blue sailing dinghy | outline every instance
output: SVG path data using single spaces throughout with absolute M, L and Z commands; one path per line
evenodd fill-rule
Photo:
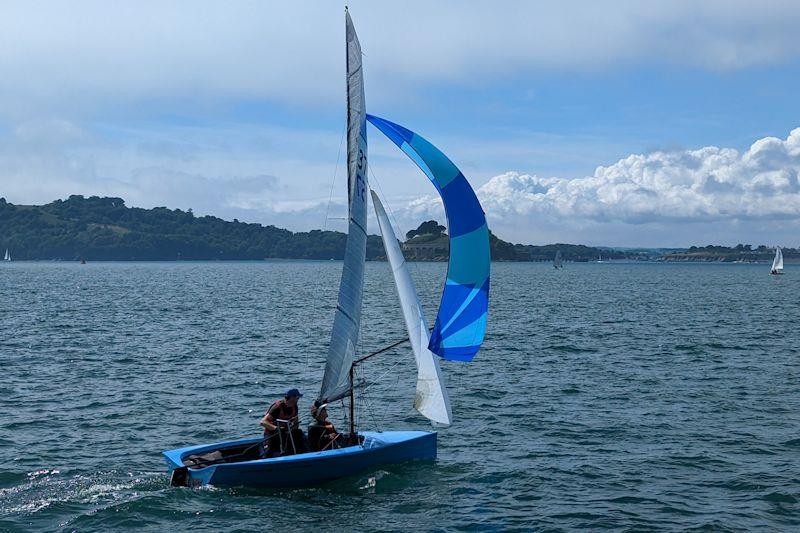
M 379 465 L 400 463 L 412 460 L 426 460 L 433 461 L 436 457 L 437 434 L 433 432 L 413 431 L 365 432 L 359 434 L 364 437 L 362 445 L 330 450 L 265 459 L 259 459 L 256 452 L 251 460 L 225 462 L 188 468 L 188 478 L 184 484 L 190 486 L 210 485 L 217 486 L 244 486 L 262 488 L 293 488 L 310 486 L 357 474 Z M 185 465 L 187 458 L 218 452 L 229 457 L 239 454 L 248 448 L 256 450 L 263 439 L 261 437 L 189 447 L 163 452 L 172 471 Z
M 475 356 L 484 338 L 487 318 L 490 258 L 488 230 L 484 214 L 474 192 L 461 172 L 443 153 L 419 135 L 397 124 L 365 113 L 361 49 L 350 16 L 346 11 L 347 121 L 349 224 L 340 288 L 323 379 L 318 400 L 324 404 L 349 397 L 349 433 L 343 440 L 347 444 L 337 449 L 268 458 L 260 458 L 263 437 L 235 440 L 186 447 L 163 452 L 173 486 L 242 486 L 276 488 L 309 486 L 356 474 L 377 466 L 415 460 L 434 461 L 437 453 L 437 433 L 425 431 L 357 431 L 355 420 L 355 397 L 358 387 L 354 379 L 356 367 L 367 359 L 409 340 L 415 357 L 418 373 L 414 407 L 436 425 L 449 425 L 452 419 L 450 403 L 443 382 L 438 359 L 468 361 Z M 378 197 L 372 192 L 373 203 L 407 328 L 408 338 L 364 357 L 356 358 L 361 318 L 364 271 L 367 239 L 367 121 L 372 123 L 414 161 L 435 185 L 444 202 L 450 236 L 450 253 L 447 277 L 433 330 L 429 331 L 420 302 L 392 227 Z

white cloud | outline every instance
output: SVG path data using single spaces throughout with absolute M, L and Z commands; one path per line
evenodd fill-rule
M 631 155 L 611 165 L 598 167 L 592 175 L 579 178 L 542 177 L 514 172 L 508 172 L 494 177 L 476 190 L 492 228 L 501 236 L 526 242 L 547 242 L 548 238 L 572 238 L 574 242 L 605 244 L 682 245 L 699 238 L 741 242 L 755 236 L 789 239 L 793 243 L 800 239 L 800 128 L 792 131 L 786 139 L 767 137 L 754 142 L 750 148 L 742 153 L 730 148 L 707 147 L 691 150 Z M 438 197 L 426 196 L 409 203 L 398 217 L 408 224 L 429 216 L 442 217 Z
M 239 128 L 226 134 L 189 129 L 160 132 L 128 132 L 137 142 L 120 145 L 61 119 L 22 123 L 0 140 L 0 195 L 15 203 L 41 203 L 73 194 L 122 196 L 131 206 L 192 209 L 199 215 L 208 214 L 300 230 L 319 228 L 344 230 L 344 177 L 340 168 L 330 207 L 328 198 L 337 139 L 311 130 L 290 139 L 284 129 L 260 128 L 253 131 Z M 572 242 L 606 245 L 681 246 L 691 244 L 752 242 L 796 245 L 800 237 L 800 127 L 783 139 L 768 137 L 758 140 L 744 151 L 711 146 L 693 150 L 660 151 L 631 155 L 578 179 L 508 172 L 489 178 L 476 189 L 493 231 L 504 239 L 525 243 Z M 395 167 L 390 159 L 380 165 L 381 178 L 388 176 L 385 202 L 402 233 L 430 218 L 445 221 L 441 202 L 435 194 L 418 195 L 417 190 L 434 190 L 405 157 Z M 328 164 L 280 156 L 295 145 L 314 148 Z M 221 138 L 231 141 L 229 145 L 215 140 Z
M 499 218 L 509 215 L 551 214 L 565 217 L 572 216 L 600 220 L 614 220 L 633 224 L 683 220 L 713 220 L 735 218 L 773 219 L 778 218 L 800 218 L 800 128 L 792 131 L 785 140 L 769 137 L 756 141 L 744 154 L 729 148 L 708 147 L 692 150 L 632 155 L 606 167 L 598 167 L 592 176 L 577 179 L 547 178 L 510 172 L 493 178 L 478 190 L 486 211 Z
M 219 105 L 226 100 L 250 99 L 325 105 L 341 99 L 343 19 L 340 4 L 333 2 L 166 2 L 146 1 L 123 3 L 98 1 L 71 2 L 7 2 L 0 4 L 0 115 L 15 118 L 35 110 L 62 113 L 142 114 L 142 101 L 163 100 L 176 111 L 187 105 Z M 800 57 L 796 28 L 800 25 L 800 3 L 792 1 L 709 0 L 701 3 L 682 0 L 654 2 L 619 0 L 612 4 L 586 0 L 550 3 L 519 1 L 497 2 L 425 1 L 396 3 L 352 2 L 350 6 L 364 45 L 371 102 L 396 98 L 416 86 L 446 81 L 469 85 L 487 83 L 494 75 L 554 69 L 576 71 L 604 69 L 620 65 L 664 63 L 715 69 L 732 69 L 791 61 Z

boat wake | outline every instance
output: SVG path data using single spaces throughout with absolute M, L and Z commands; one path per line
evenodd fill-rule
M 66 475 L 57 469 L 42 469 L 27 473 L 25 480 L 17 485 L 8 488 L 0 489 L 0 518 L 45 527 L 63 527 L 82 516 L 95 514 L 102 511 L 132 502 L 150 493 L 164 490 L 163 474 L 159 472 L 130 472 L 110 471 L 91 474 Z M 85 511 L 76 517 L 73 510 L 77 506 L 85 507 Z

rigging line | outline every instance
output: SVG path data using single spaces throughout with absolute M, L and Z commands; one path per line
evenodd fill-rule
M 402 233 L 402 226 L 398 222 L 397 218 L 394 213 L 388 201 L 388 197 L 384 192 L 380 181 L 375 174 L 372 165 L 368 166 L 368 171 L 371 173 L 372 177 L 377 185 L 380 192 L 380 196 L 382 197 L 384 205 L 388 209 L 388 213 L 394 223 L 395 227 L 400 230 L 403 237 L 406 233 Z
M 370 382 L 365 384 L 365 385 L 362 389 L 362 394 L 374 384 L 378 382 L 385 376 L 395 368 L 402 360 L 398 359 L 392 366 L 374 380 Z
M 390 405 L 388 401 L 383 412 L 381 419 L 382 424 L 388 414 L 390 407 Z M 395 382 L 394 389 L 396 391 L 399 385 L 400 377 L 399 373 Z
M 365 394 L 364 396 L 366 405 L 367 406 L 366 411 L 370 416 L 372 420 L 373 426 L 377 432 L 383 424 L 379 424 L 375 417 L 375 409 L 369 396 Z
M 334 171 L 332 183 L 330 189 L 328 203 L 326 208 L 326 212 L 323 231 L 327 230 L 327 226 L 328 218 L 332 197 L 333 192 L 339 165 L 343 142 L 347 124 L 346 120 L 342 127 L 342 130 L 335 168 Z
M 372 419 L 373 424 L 376 431 L 378 431 L 380 427 L 377 422 L 375 418 L 374 412 L 375 410 L 372 403 L 370 396 L 368 395 L 366 391 L 362 391 L 363 401 L 366 406 L 365 411 L 369 414 Z

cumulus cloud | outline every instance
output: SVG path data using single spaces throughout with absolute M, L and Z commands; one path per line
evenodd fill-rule
M 487 211 L 493 216 L 501 218 L 510 215 L 548 214 L 589 218 L 601 221 L 612 220 L 635 224 L 661 221 L 712 220 L 735 218 L 800 218 L 800 128 L 792 131 L 786 139 L 769 137 L 758 140 L 744 153 L 728 148 L 708 147 L 692 150 L 632 155 L 609 166 L 597 168 L 593 175 L 581 178 L 547 178 L 510 172 L 493 178 L 477 191 Z
M 709 146 L 695 150 L 667 151 L 631 155 L 611 165 L 598 167 L 592 175 L 578 178 L 549 177 L 509 172 L 494 177 L 476 190 L 491 225 L 523 240 L 539 240 L 558 227 L 561 236 L 571 235 L 581 242 L 635 235 L 639 242 L 652 244 L 667 237 L 670 232 L 691 240 L 691 225 L 705 225 L 702 238 L 737 239 L 745 239 L 771 228 L 774 233 L 782 232 L 793 241 L 799 239 L 800 205 L 800 128 L 792 131 L 786 139 L 768 137 L 758 140 L 742 153 L 734 149 Z M 440 202 L 437 197 L 427 196 L 411 202 L 403 209 L 401 217 L 408 221 L 427 216 L 441 216 Z M 658 231 L 648 243 L 647 234 L 654 226 Z

